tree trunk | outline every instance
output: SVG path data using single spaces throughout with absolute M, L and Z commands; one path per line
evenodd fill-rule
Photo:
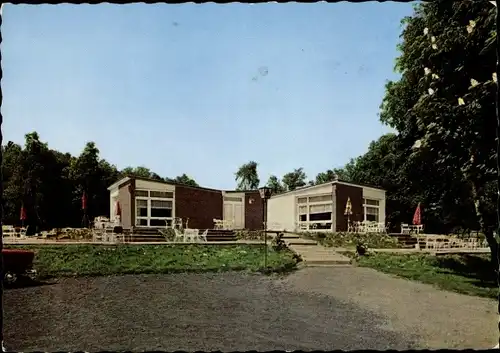
M 493 268 L 497 273 L 499 269 L 498 252 L 498 243 L 494 235 L 495 225 L 487 221 L 485 202 L 485 198 L 484 189 L 478 182 L 471 182 L 471 191 L 480 230 L 485 236 L 491 251 L 491 256 L 490 256 Z

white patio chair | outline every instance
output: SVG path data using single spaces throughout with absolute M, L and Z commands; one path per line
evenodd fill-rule
M 29 226 L 25 227 L 21 227 L 20 230 L 19 235 L 20 233 L 20 238 L 25 238 L 27 234 L 27 230 Z
M 203 233 L 198 235 L 198 239 L 202 242 L 207 242 L 208 229 L 206 229 Z
M 92 232 L 92 240 L 93 242 L 102 241 L 104 240 L 104 231 L 101 229 L 93 229 Z
M 199 230 L 197 229 L 185 229 L 184 232 L 184 237 L 186 242 L 195 242 L 196 240 L 199 236 Z
M 213 219 L 214 225 L 214 229 L 218 229 L 216 230 L 222 229 L 222 222 L 223 224 L 222 220 L 218 219 L 213 218 L 215 219 Z
M 410 234 L 411 230 L 410 226 L 409 225 L 409 224 L 402 223 L 401 226 L 401 234 Z
M 16 235 L 14 226 L 10 225 L 3 225 L 2 228 L 2 232 L 4 237 L 13 237 Z
M 185 235 L 180 232 L 179 229 L 175 228 L 174 229 L 175 234 L 174 238 L 174 242 L 185 242 Z
M 172 225 L 174 229 L 178 229 L 182 228 L 182 219 L 178 217 L 176 217 L 175 219 L 174 217 L 174 221 L 173 219 Z

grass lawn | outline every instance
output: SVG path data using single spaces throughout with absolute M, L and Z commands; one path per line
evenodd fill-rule
M 498 294 L 498 287 L 496 283 L 496 278 L 489 259 L 490 255 L 443 255 L 437 256 L 425 254 L 413 254 L 401 255 L 384 253 L 372 254 L 357 258 L 357 263 L 359 266 L 368 267 L 387 273 L 392 274 L 409 279 L 435 285 L 439 288 L 464 294 L 492 298 L 496 298 Z M 346 255 L 354 256 L 352 252 Z
M 35 251 L 34 267 L 37 271 L 40 279 L 53 277 L 76 276 L 90 276 L 155 273 L 228 271 L 233 270 L 264 271 L 264 246 L 246 245 L 125 245 L 106 246 L 100 245 L 67 245 L 41 245 L 9 246 L 8 248 L 26 249 Z M 264 272 L 285 272 L 296 268 L 296 263 L 292 253 L 286 250 L 277 253 L 269 246 L 268 255 L 268 269 Z

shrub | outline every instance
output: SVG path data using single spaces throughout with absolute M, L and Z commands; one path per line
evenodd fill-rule
M 275 251 L 282 251 L 288 248 L 286 244 L 283 239 L 282 240 L 284 234 L 282 233 L 280 233 L 273 239 L 272 246 Z
M 252 230 L 254 231 L 246 230 L 239 230 L 235 232 L 237 239 L 242 240 L 264 240 L 264 232 L 259 230 Z
M 380 233 L 355 233 L 339 232 L 333 233 L 329 232 L 319 233 L 314 233 L 311 232 L 302 234 L 306 237 L 316 240 L 324 246 L 333 247 L 355 247 L 360 244 L 368 248 L 397 248 L 401 247 L 397 239 L 386 234 Z

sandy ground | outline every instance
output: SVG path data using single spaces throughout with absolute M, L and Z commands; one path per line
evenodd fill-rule
M 239 273 L 148 275 L 69 279 L 61 279 L 47 285 L 6 290 L 4 298 L 5 312 L 4 332 L 6 347 L 12 351 L 41 350 L 45 351 L 160 350 L 212 351 L 259 350 L 405 349 L 416 348 L 491 348 L 497 340 L 495 305 L 494 301 L 439 291 L 429 286 L 395 278 L 369 269 L 340 267 L 336 268 L 306 268 L 284 277 L 269 277 Z

